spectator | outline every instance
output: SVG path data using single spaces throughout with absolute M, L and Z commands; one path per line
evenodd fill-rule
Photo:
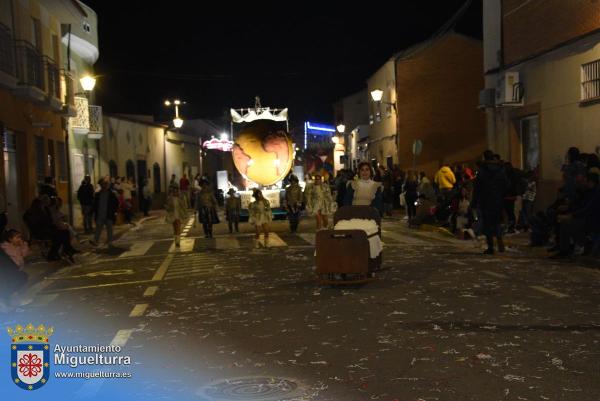
M 437 185 L 441 195 L 447 200 L 448 195 L 453 188 L 456 182 L 456 178 L 450 167 L 446 166 L 442 166 L 438 171 L 435 176 L 434 181 Z
M 409 227 L 412 227 L 413 220 L 416 217 L 418 193 L 418 184 L 416 174 L 411 171 L 408 174 L 404 187 L 405 199 L 407 211 L 408 219 L 408 223 Z
M 142 199 L 142 203 L 141 201 L 143 215 L 146 217 L 149 216 L 149 212 L 152 202 L 152 193 L 149 182 L 146 178 L 143 183 L 143 187 L 141 193 Z
M 588 173 L 586 177 L 587 190 L 579 207 L 567 214 L 561 215 L 557 218 L 560 224 L 559 247 L 559 252 L 551 258 L 558 259 L 562 259 L 571 257 L 573 253 L 573 246 L 583 245 L 587 233 L 597 233 L 600 226 L 600 192 L 599 179 L 598 174 Z
M 528 231 L 530 227 L 531 221 L 533 217 L 533 204 L 535 200 L 537 191 L 537 186 L 535 177 L 535 173 L 533 171 L 529 171 L 526 175 L 527 183 L 527 187 L 522 197 L 522 206 L 520 216 L 520 226 L 524 231 Z
M 562 188 L 563 193 L 568 201 L 573 201 L 577 195 L 576 192 L 576 188 L 577 182 L 583 181 L 586 172 L 586 168 L 585 164 L 581 162 L 579 149 L 575 147 L 568 148 L 565 158 L 565 163 L 562 168 L 564 180 L 564 185 Z
M 0 243 L 0 247 L 5 254 L 10 257 L 14 264 L 21 268 L 25 267 L 25 259 L 29 254 L 30 250 L 27 242 L 23 240 L 22 235 L 18 230 L 10 229 L 5 233 L 4 237 L 4 241 Z
M 91 182 L 91 177 L 88 175 L 86 175 L 79 188 L 77 192 L 77 198 L 81 205 L 83 221 L 84 225 L 84 233 L 89 234 L 93 232 L 92 219 L 93 221 L 93 210 L 94 188 Z
M 490 151 L 486 150 L 483 155 L 484 160 L 480 167 L 479 172 L 474 185 L 473 204 L 480 209 L 483 222 L 483 230 L 486 237 L 487 247 L 485 254 L 494 254 L 494 237 L 496 237 L 499 251 L 504 252 L 504 244 L 502 239 L 501 224 L 503 205 L 503 200 L 509 183 L 505 173 L 504 166 L 500 161 L 495 160 L 494 154 Z
M 55 222 L 60 223 L 50 211 L 51 201 L 47 195 L 43 195 L 33 201 L 30 208 L 25 213 L 23 218 L 31 235 L 34 239 L 45 241 L 51 241 L 51 245 L 47 255 L 47 261 L 56 261 L 61 259 L 61 253 L 73 263 L 73 255 L 77 252 L 71 245 L 71 235 L 68 228 L 60 224 L 56 225 Z
M 107 232 L 107 245 L 112 248 L 113 234 L 113 226 L 116 220 L 116 216 L 119 206 L 119 202 L 114 192 L 114 191 L 109 190 L 109 182 L 102 180 L 101 183 L 101 190 L 95 194 L 94 201 L 94 212 L 96 224 L 96 230 L 94 240 L 90 241 L 92 245 L 97 246 L 102 233 L 103 227 L 106 226 Z
M 41 195 L 45 195 L 49 197 L 49 198 L 56 197 L 58 196 L 56 188 L 54 184 L 54 178 L 49 176 L 44 178 L 44 183 L 41 187 L 39 194 L 41 197 Z
M 0 250 L 0 312 L 4 312 L 8 311 L 11 304 L 11 296 L 13 295 L 25 285 L 28 279 L 28 275 L 20 269 L 20 267 L 14 262 L 13 258 L 4 251 L 4 245 Z

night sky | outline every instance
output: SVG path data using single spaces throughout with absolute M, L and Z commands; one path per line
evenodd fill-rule
M 159 120 L 170 120 L 173 112 L 162 105 L 163 99 L 177 97 L 187 102 L 182 111 L 185 118 L 220 118 L 231 108 L 252 107 L 255 95 L 260 95 L 263 106 L 289 107 L 292 124 L 299 124 L 306 119 L 331 123 L 333 116 L 332 104 L 335 100 L 360 90 L 369 76 L 397 51 L 428 38 L 459 9 L 466 0 L 422 1 L 396 1 L 394 7 L 383 1 L 364 1 L 359 8 L 349 2 L 329 3 L 286 2 L 248 2 L 128 1 L 83 0 L 98 13 L 99 25 L 100 57 L 95 67 L 99 77 L 95 91 L 98 102 L 110 113 L 152 114 Z M 481 38 L 481 0 L 474 0 L 454 30 L 476 37 Z

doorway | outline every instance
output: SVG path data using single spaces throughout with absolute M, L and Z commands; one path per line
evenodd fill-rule
M 540 164 L 540 149 L 539 126 L 539 116 L 538 114 L 526 117 L 519 120 L 519 136 L 521 148 L 521 163 L 520 168 L 525 171 L 533 171 L 538 169 Z
M 143 195 L 143 187 L 145 186 L 145 182 L 147 178 L 147 164 L 145 160 L 137 160 L 137 171 L 138 175 L 136 185 L 137 183 L 139 205 L 140 209 L 143 209 L 143 203 L 144 202 Z
M 21 228 L 21 219 L 19 207 L 19 198 L 20 190 L 18 176 L 17 148 L 16 135 L 9 131 L 4 131 L 4 168 L 6 191 L 6 195 L 8 222 L 8 227 L 13 228 Z

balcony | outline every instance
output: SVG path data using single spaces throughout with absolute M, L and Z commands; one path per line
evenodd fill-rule
M 62 109 L 61 90 L 60 73 L 59 69 L 53 60 L 48 57 L 44 56 L 43 60 L 45 68 L 47 83 L 47 103 L 52 111 L 60 112 Z
M 102 107 L 95 105 L 89 105 L 89 126 L 88 139 L 101 139 L 103 135 L 103 120 Z
M 77 117 L 77 110 L 75 104 L 75 95 L 74 82 L 70 72 L 64 70 L 60 70 L 61 102 L 62 100 L 62 114 L 68 117 Z
M 17 80 L 15 68 L 15 50 L 12 35 L 10 29 L 2 24 L 0 24 L 0 86 L 2 86 L 11 89 L 15 89 L 17 85 Z
M 89 103 L 87 98 L 78 96 L 75 96 L 74 99 L 76 114 L 74 117 L 70 118 L 70 124 L 73 130 L 73 134 L 87 135 L 90 130 L 90 126 Z
M 45 71 L 43 58 L 39 54 L 38 50 L 26 41 L 19 40 L 15 42 L 16 66 L 16 70 L 18 81 L 17 87 L 14 91 L 16 95 L 30 99 L 37 102 L 46 103 L 45 83 L 44 72 Z

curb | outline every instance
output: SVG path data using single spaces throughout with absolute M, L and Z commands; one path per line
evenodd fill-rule
M 453 234 L 448 230 L 442 227 L 440 227 L 428 224 L 420 224 L 422 225 L 418 228 L 421 230 L 431 232 L 436 232 L 443 235 L 449 237 L 457 239 L 456 238 L 454 234 Z

